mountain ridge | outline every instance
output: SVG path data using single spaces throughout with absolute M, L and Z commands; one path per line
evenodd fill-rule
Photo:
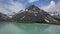
M 26 11 L 23 11 L 23 12 L 16 15 L 14 15 L 13 19 L 18 22 L 30 22 L 28 23 L 32 22 L 30 23 L 34 22 L 38 22 L 41 23 L 39 22 L 44 23 L 55 23 L 53 24 L 58 23 L 56 24 L 60 23 L 56 20 L 50 15 L 45 11 L 41 9 L 34 5 L 33 5 L 29 6 L 29 7 L 24 10 Z

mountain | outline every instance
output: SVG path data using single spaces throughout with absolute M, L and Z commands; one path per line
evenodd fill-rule
M 22 9 L 21 13 L 18 13 L 14 15 L 12 19 L 17 22 L 21 22 L 28 23 L 49 23 L 58 24 L 60 22 L 56 20 L 53 18 L 53 17 L 43 10 L 34 5 L 30 5 L 32 6 L 27 7 L 24 12 Z
M 57 20 L 60 21 L 60 16 L 58 15 L 53 15 L 52 17 Z
M 9 21 L 10 21 L 10 19 L 6 14 L 0 13 L 0 22 Z

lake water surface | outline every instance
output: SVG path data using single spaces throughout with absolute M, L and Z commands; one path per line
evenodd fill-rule
M 16 23 L 0 23 L 0 34 L 60 34 L 60 26 L 58 25 L 54 25 L 42 24 L 36 24 L 38 23 L 32 24 L 28 24 Z

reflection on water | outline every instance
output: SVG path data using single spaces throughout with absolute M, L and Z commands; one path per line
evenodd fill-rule
M 19 23 L 21 24 L 17 23 L 19 24 L 15 24 L 16 26 L 22 29 L 30 34 L 40 34 L 38 33 L 44 30 L 49 27 L 48 25 L 38 24 L 23 24 Z
M 4 24 L 0 23 L 0 34 L 60 34 L 60 26 L 54 25 L 41 24 L 25 24 L 13 23 L 2 23 Z
M 9 23 L 7 24 L 3 25 L 5 24 L 1 25 L 4 26 L 0 28 L 0 34 L 21 34 L 27 33 L 25 31 L 15 26 L 14 24 Z M 23 33 L 23 32 L 24 32 L 25 33 Z

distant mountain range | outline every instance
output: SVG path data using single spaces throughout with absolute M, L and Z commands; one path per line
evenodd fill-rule
M 10 18 L 6 15 L 5 14 L 2 14 L 0 13 L 0 22 L 1 20 L 3 21 L 4 19 L 5 21 L 14 21 L 14 22 L 20 22 L 20 23 L 48 23 L 51 24 L 52 23 L 52 24 L 60 24 L 58 20 L 54 19 L 50 14 L 47 13 L 47 12 L 39 8 L 37 6 L 34 5 L 32 5 L 26 8 L 25 10 L 22 10 L 14 15 L 12 16 L 12 18 Z M 1 16 L 2 15 L 2 16 Z M 3 19 L 3 20 L 2 20 Z
M 6 21 L 10 21 L 10 19 L 6 14 L 0 13 L 0 21 L 2 22 Z

